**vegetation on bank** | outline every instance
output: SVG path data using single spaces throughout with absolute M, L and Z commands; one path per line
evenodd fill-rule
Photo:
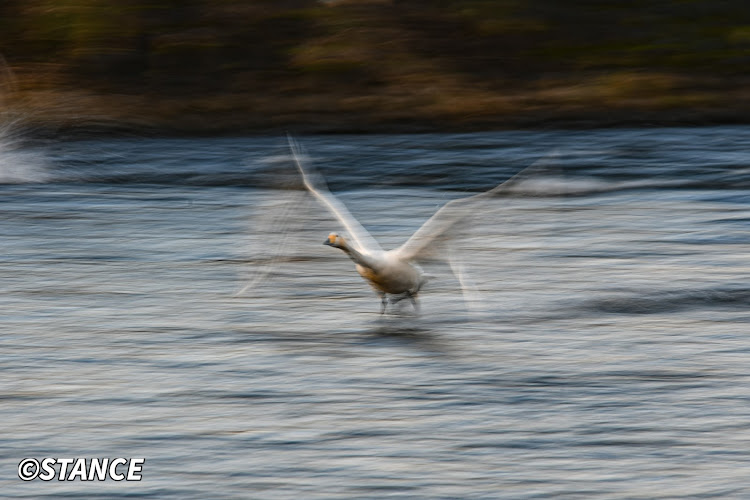
M 262 130 L 291 126 L 319 130 L 451 129 L 556 124 L 577 124 L 748 122 L 750 107 L 750 8 L 745 0 L 617 0 L 606 2 L 589 0 L 341 0 L 6 0 L 0 6 L 0 52 L 5 60 L 4 105 L 33 125 L 64 127 L 128 127 L 190 132 L 216 132 Z

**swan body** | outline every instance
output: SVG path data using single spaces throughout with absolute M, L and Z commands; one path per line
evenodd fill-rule
M 290 136 L 288 139 L 291 153 L 307 190 L 317 198 L 340 222 L 351 237 L 351 241 L 335 232 L 330 233 L 324 244 L 344 251 L 353 262 L 358 273 L 370 284 L 381 299 L 381 315 L 385 312 L 388 303 L 395 303 L 405 298 L 409 299 L 418 311 L 417 295 L 428 279 L 416 261 L 428 252 L 438 237 L 444 234 L 470 213 L 468 209 L 476 209 L 476 203 L 485 198 L 495 195 L 518 180 L 520 173 L 489 191 L 465 198 L 450 201 L 440 209 L 429 219 L 400 247 L 385 252 L 377 242 L 338 199 L 328 190 L 322 178 L 311 169 L 304 166 L 296 144 Z M 463 288 L 464 283 L 460 271 L 461 267 L 449 260 L 452 268 Z
M 417 308 L 416 297 L 419 291 L 426 281 L 422 269 L 416 264 L 399 258 L 393 251 L 372 253 L 363 253 L 349 245 L 344 237 L 332 231 L 323 244 L 340 249 L 346 253 L 355 264 L 355 269 L 373 288 L 381 298 L 381 315 L 385 310 L 387 303 L 387 295 L 401 296 L 393 302 L 407 296 Z

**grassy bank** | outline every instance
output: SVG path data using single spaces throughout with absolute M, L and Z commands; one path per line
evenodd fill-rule
M 451 130 L 529 126 L 591 126 L 633 124 L 693 124 L 750 122 L 750 9 L 742 1 L 616 1 L 612 2 L 529 0 L 354 1 L 322 2 L 310 0 L 256 1 L 95 0 L 7 0 L 0 9 L 3 38 L 5 107 L 31 127 L 90 130 L 151 130 L 178 133 L 226 133 L 291 128 L 316 131 Z

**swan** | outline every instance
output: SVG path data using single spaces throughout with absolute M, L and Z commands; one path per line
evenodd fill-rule
M 380 314 L 384 314 L 388 303 L 394 304 L 403 299 L 409 299 L 417 314 L 419 310 L 417 297 L 428 277 L 416 262 L 431 249 L 437 238 L 447 233 L 470 214 L 469 209 L 475 209 L 477 204 L 506 190 L 523 178 L 532 167 L 536 167 L 540 162 L 528 166 L 491 190 L 468 197 L 449 201 L 430 218 L 400 247 L 385 251 L 339 200 L 330 192 L 321 176 L 304 164 L 297 144 L 289 134 L 287 138 L 292 157 L 305 187 L 345 228 L 347 236 L 334 232 L 330 233 L 322 244 L 342 250 L 354 263 L 356 271 L 368 282 L 380 298 L 381 305 Z M 466 288 L 460 266 L 453 258 L 448 261 L 464 292 Z

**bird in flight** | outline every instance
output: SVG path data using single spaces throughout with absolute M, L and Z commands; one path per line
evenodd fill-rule
M 385 313 L 388 303 L 394 304 L 403 299 L 409 299 L 418 313 L 417 296 L 428 279 L 417 262 L 428 254 L 438 238 L 446 235 L 473 212 L 483 202 L 507 190 L 524 178 L 539 162 L 527 167 L 491 190 L 468 197 L 450 201 L 443 206 L 414 233 L 406 242 L 397 248 L 385 251 L 363 226 L 356 220 L 348 210 L 328 189 L 322 177 L 310 167 L 305 165 L 296 142 L 288 135 L 290 151 L 307 190 L 336 217 L 346 231 L 346 236 L 335 232 L 330 233 L 322 244 L 342 250 L 353 262 L 358 273 L 369 283 L 380 298 L 381 304 L 380 314 Z M 461 267 L 451 260 L 449 264 L 465 291 Z

